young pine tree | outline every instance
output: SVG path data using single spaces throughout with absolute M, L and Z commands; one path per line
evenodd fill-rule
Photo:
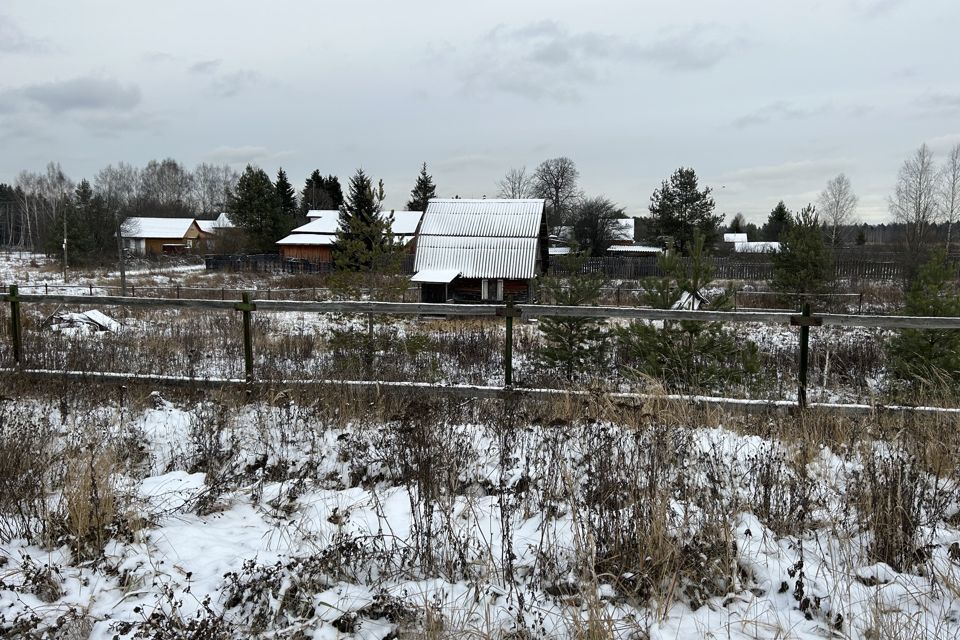
M 731 385 L 751 387 L 756 384 L 759 371 L 759 355 L 755 344 L 741 341 L 719 323 L 667 320 L 659 327 L 643 321 L 636 321 L 617 330 L 617 336 L 620 359 L 630 375 L 642 379 L 655 379 L 668 389 L 685 392 L 726 392 Z M 708 301 L 703 296 L 703 288 L 712 280 L 713 271 L 704 248 L 704 237 L 695 234 L 689 258 L 683 260 L 672 253 L 662 255 L 658 262 L 664 276 L 646 280 L 644 302 L 655 308 L 671 309 L 684 302 L 683 308 L 713 310 L 729 309 L 732 289 Z
M 822 229 L 817 213 L 811 204 L 798 213 L 792 224 L 787 227 L 780 236 L 780 250 L 772 256 L 774 274 L 771 283 L 773 289 L 785 294 L 799 294 L 822 293 L 833 279 L 833 263 L 829 249 L 824 241 Z
M 890 360 L 889 373 L 893 379 L 919 395 L 918 400 L 929 394 L 947 388 L 956 391 L 960 386 L 960 329 L 903 329 L 888 345 L 888 353 Z M 904 315 L 929 316 L 960 316 L 960 287 L 957 283 L 957 265 L 948 261 L 943 250 L 939 250 L 920 268 L 906 299 Z
M 541 319 L 540 328 L 545 344 L 541 352 L 542 361 L 545 366 L 562 374 L 567 381 L 572 381 L 582 374 L 602 369 L 608 357 L 608 338 L 604 322 L 598 318 L 549 317 Z M 602 273 L 579 273 L 589 254 L 572 255 L 554 257 L 560 265 L 559 273 L 570 273 L 569 277 L 545 277 L 541 285 L 543 294 L 549 303 L 568 306 L 595 305 L 599 298 L 605 279 Z

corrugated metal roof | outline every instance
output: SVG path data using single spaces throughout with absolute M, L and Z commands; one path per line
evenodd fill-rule
M 529 279 L 534 277 L 537 255 L 537 238 L 511 238 L 422 236 L 418 238 L 414 269 L 417 272 L 428 270 L 457 270 L 463 278 L 492 278 Z
M 543 199 L 519 199 L 515 200 L 493 199 L 431 199 L 428 204 L 421 227 L 420 235 L 458 236 L 516 238 L 536 238 L 539 233 L 544 204 Z
M 129 238 L 183 239 L 194 222 L 195 218 L 166 218 L 144 217 L 131 217 L 126 220 L 124 228 L 129 230 L 123 232 L 123 237 Z

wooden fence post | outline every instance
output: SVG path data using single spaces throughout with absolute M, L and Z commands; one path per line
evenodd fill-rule
M 811 316 L 810 303 L 804 302 L 802 310 L 802 314 L 798 316 L 791 316 L 791 325 L 800 327 L 798 391 L 798 408 L 802 410 L 806 408 L 807 404 L 807 380 L 809 353 L 809 326 L 822 326 L 822 318 L 816 318 Z
M 20 304 L 18 296 L 18 286 L 14 284 L 9 286 L 9 299 L 11 310 L 11 334 L 13 345 L 13 354 L 15 363 L 18 367 L 21 363 L 22 353 L 22 329 L 20 313 Z
M 243 315 L 243 332 L 244 352 L 245 378 L 247 382 L 253 382 L 253 361 L 252 340 L 251 317 L 252 311 L 256 310 L 256 305 L 251 302 L 249 292 L 243 292 L 241 302 L 235 305 L 235 309 L 241 311 Z

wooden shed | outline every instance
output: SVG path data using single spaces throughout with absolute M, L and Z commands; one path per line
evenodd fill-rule
M 413 281 L 421 284 L 421 300 L 425 302 L 466 301 L 501 301 L 508 298 L 524 302 L 531 297 L 533 279 L 543 271 L 541 251 L 546 252 L 547 238 L 543 199 L 431 199 L 427 207 L 417 238 Z

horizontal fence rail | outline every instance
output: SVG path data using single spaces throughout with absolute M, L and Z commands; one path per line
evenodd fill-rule
M 562 399 L 585 402 L 600 398 L 624 404 L 675 403 L 744 414 L 788 413 L 796 409 L 797 404 L 791 401 L 729 398 L 703 395 L 635 393 L 631 392 L 607 392 L 599 393 L 581 390 L 520 388 L 483 385 L 452 385 L 424 382 L 313 379 L 247 380 L 238 378 L 173 376 L 168 375 L 0 368 L 0 376 L 22 377 L 40 380 L 65 380 L 86 383 L 127 384 L 142 383 L 176 387 L 220 389 L 225 387 L 278 389 L 303 388 L 328 389 L 397 394 L 402 395 L 414 392 L 440 397 L 471 399 L 517 400 L 521 399 L 550 400 Z M 848 415 L 874 415 L 888 413 L 909 413 L 947 416 L 960 418 L 960 408 L 852 403 L 811 402 L 806 405 L 807 409 L 833 412 Z
M 604 306 L 514 305 L 511 301 L 504 304 L 452 304 L 357 301 L 303 301 L 254 299 L 248 291 L 240 302 L 209 299 L 138 298 L 118 296 L 19 293 L 17 285 L 11 285 L 8 292 L 0 294 L 0 301 L 10 304 L 10 333 L 13 341 L 14 371 L 29 372 L 31 376 L 68 374 L 88 380 L 110 380 L 114 378 L 162 382 L 182 379 L 170 376 L 28 370 L 22 367 L 22 343 L 21 304 L 89 305 L 193 309 L 242 313 L 245 379 L 240 382 L 261 384 L 296 383 L 334 384 L 339 381 L 256 381 L 254 374 L 253 342 L 250 325 L 251 313 L 259 312 L 337 313 L 400 316 L 457 316 L 503 318 L 507 324 L 504 352 L 504 386 L 489 388 L 512 392 L 512 331 L 514 319 L 532 320 L 542 318 L 617 318 L 638 320 L 736 323 L 758 323 L 800 327 L 800 353 L 798 402 L 785 404 L 806 409 L 806 381 L 810 328 L 822 326 L 855 327 L 894 329 L 960 329 L 960 317 L 935 317 L 829 314 L 813 315 L 806 303 L 802 314 L 779 311 L 700 311 Z M 425 383 L 388 383 L 376 381 L 350 383 L 362 386 L 391 385 L 410 389 L 444 387 Z M 461 392 L 476 397 L 489 397 L 487 388 L 460 384 Z M 771 408 L 779 406 L 776 402 L 743 400 L 726 398 L 722 401 L 728 405 L 740 402 Z M 541 394 L 570 394 L 564 390 L 535 390 Z M 235 383 L 227 379 L 207 378 L 209 382 Z M 700 396 L 676 396 L 689 399 Z M 607 394 L 616 399 L 619 394 Z

